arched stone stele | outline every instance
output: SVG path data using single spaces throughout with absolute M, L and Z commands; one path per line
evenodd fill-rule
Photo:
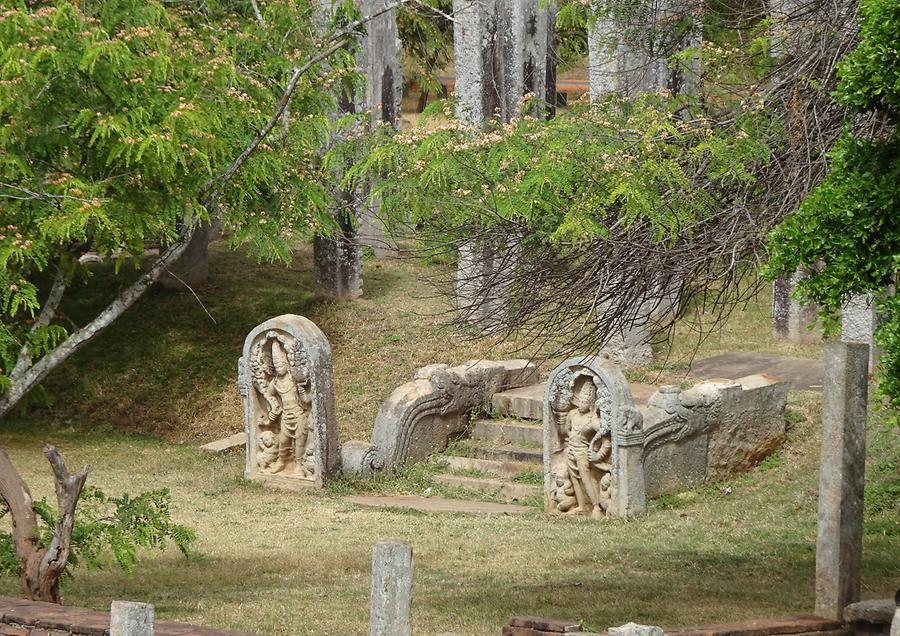
M 245 429 L 247 436 L 245 477 L 283 488 L 295 489 L 320 485 L 338 470 L 339 452 L 332 377 L 331 349 L 327 338 L 315 324 L 302 316 L 286 314 L 264 322 L 252 330 L 245 340 L 242 355 L 238 365 L 239 385 L 243 400 Z

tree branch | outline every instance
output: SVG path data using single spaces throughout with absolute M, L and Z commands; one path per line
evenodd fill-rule
M 28 333 L 28 339 L 38 330 L 50 324 L 55 316 L 66 289 L 65 277 L 61 271 L 57 270 L 52 287 L 38 317 L 31 327 Z M 21 349 L 15 365 L 9 376 L 11 383 L 15 383 L 20 376 L 28 369 L 31 363 L 31 352 L 27 339 Z
M 51 543 L 41 559 L 40 572 L 41 598 L 49 598 L 58 603 L 59 599 L 58 581 L 66 565 L 71 547 L 71 540 L 75 519 L 75 510 L 82 490 L 88 475 L 88 466 L 86 465 L 76 474 L 70 474 L 61 455 L 55 446 L 48 444 L 42 449 L 53 469 L 59 514 Z

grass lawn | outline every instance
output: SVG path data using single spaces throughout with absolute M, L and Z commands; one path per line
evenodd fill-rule
M 339 496 L 358 484 L 345 479 L 320 492 L 280 493 L 242 481 L 242 453 L 209 458 L 196 450 L 196 445 L 242 428 L 234 369 L 244 336 L 257 323 L 280 313 L 300 313 L 316 321 L 333 343 L 340 437 L 367 439 L 380 401 L 421 365 L 479 357 L 508 358 L 515 345 L 470 339 L 470 334 L 442 326 L 444 306 L 418 278 L 424 267 L 408 262 L 367 261 L 364 299 L 342 305 L 313 297 L 310 254 L 303 250 L 290 268 L 262 265 L 213 245 L 210 282 L 197 291 L 216 324 L 190 295 L 156 290 L 47 381 L 50 407 L 36 407 L 3 423 L 2 441 L 38 497 L 52 495 L 51 473 L 39 450 L 44 440 L 58 444 L 70 465 L 91 464 L 89 483 L 113 494 L 165 487 L 172 491 L 176 520 L 197 529 L 200 539 L 195 556 L 185 560 L 176 550 L 146 555 L 133 577 L 111 567 L 97 571 L 80 570 L 62 586 L 67 604 L 104 608 L 114 598 L 153 602 L 160 617 L 267 634 L 366 634 L 371 548 L 378 539 L 399 537 L 412 543 L 415 556 L 414 627 L 417 633 L 497 634 L 512 613 L 580 619 L 593 630 L 634 621 L 672 626 L 811 612 L 813 601 L 819 402 L 817 394 L 791 393 L 789 440 L 779 453 L 739 480 L 653 501 L 648 517 L 631 521 L 546 518 L 540 514 L 491 518 L 378 511 L 346 505 Z M 877 415 L 871 418 L 863 579 L 863 598 L 889 596 L 900 583 L 900 431 L 888 428 Z M 769 338 L 768 299 L 763 298 L 733 318 L 726 331 L 705 341 L 701 355 L 731 349 L 816 355 L 817 347 L 780 345 Z M 427 481 L 423 471 L 414 469 L 365 487 L 382 491 L 421 493 Z M 100 299 L 93 291 L 64 306 L 67 317 L 79 324 Z M 18 580 L 0 578 L 0 594 L 17 595 Z M 684 359 L 689 348 L 679 338 L 669 362 Z M 113 282 L 101 272 L 93 285 L 110 292 Z

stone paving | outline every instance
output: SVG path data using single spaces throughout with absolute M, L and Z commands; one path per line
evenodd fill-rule
M 785 357 L 772 354 L 743 352 L 730 352 L 693 362 L 688 378 L 696 380 L 702 380 L 722 378 L 734 379 L 751 375 L 762 374 L 776 377 L 789 383 L 792 390 L 808 390 L 821 391 L 824 375 L 822 359 L 808 359 Z

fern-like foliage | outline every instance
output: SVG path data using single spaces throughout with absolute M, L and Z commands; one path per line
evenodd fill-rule
M 137 564 L 140 551 L 163 550 L 172 543 L 186 556 L 190 555 L 197 538 L 194 530 L 173 521 L 171 511 L 171 495 L 167 489 L 148 491 L 135 496 L 125 494 L 113 498 L 96 487 L 87 487 L 82 492 L 76 510 L 76 518 L 71 541 L 71 549 L 65 572 L 69 576 L 73 568 L 81 566 L 98 569 L 108 563 L 110 556 L 126 573 L 133 573 Z M 42 544 L 47 547 L 52 540 L 58 513 L 44 498 L 33 504 L 38 517 Z M 0 531 L 0 575 L 16 575 L 20 568 L 11 533 Z M 10 511 L 0 502 L 0 518 Z

